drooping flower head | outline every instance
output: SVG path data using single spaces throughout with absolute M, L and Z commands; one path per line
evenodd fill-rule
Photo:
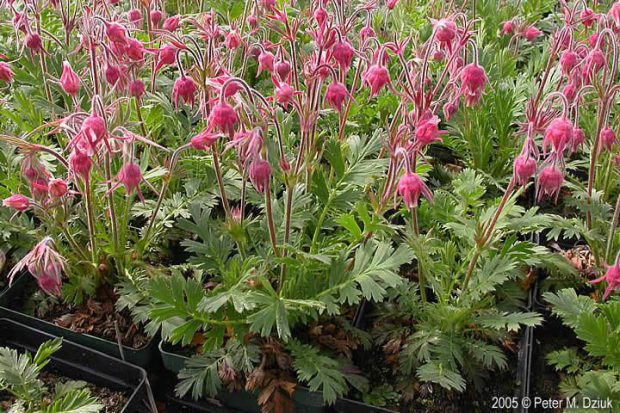
M 610 127 L 606 127 L 601 130 L 600 135 L 600 142 L 601 144 L 599 150 L 600 152 L 604 149 L 610 152 L 615 144 L 617 143 L 617 138 L 616 134 L 613 129 L 609 128 Z
M 123 185 L 128 196 L 135 191 L 142 202 L 144 202 L 144 198 L 141 191 L 140 186 L 143 179 L 142 171 L 136 163 L 128 162 L 121 167 L 116 177 L 116 182 L 109 190 L 109 192 L 113 191 L 121 185 Z
M 3 82 L 8 83 L 12 83 L 14 74 L 12 70 L 8 64 L 4 62 L 0 62 L 0 81 Z
M 350 68 L 351 64 L 355 51 L 347 39 L 343 37 L 342 40 L 335 43 L 332 48 L 332 55 L 334 59 L 338 64 L 342 71 L 346 71 Z
M 138 99 L 139 100 L 141 99 L 145 92 L 145 86 L 144 84 L 141 80 L 137 79 L 133 79 L 129 84 L 129 95 Z
M 400 179 L 397 186 L 397 190 L 408 210 L 412 210 L 418 206 L 420 196 L 423 195 L 429 202 L 433 202 L 433 197 L 431 191 L 417 174 L 412 172 L 406 172 Z
M 577 54 L 573 51 L 569 50 L 565 50 L 562 54 L 559 61 L 562 71 L 565 75 L 569 75 L 572 70 L 577 64 L 579 59 Z
M 564 180 L 564 177 L 561 171 L 553 165 L 550 165 L 542 170 L 538 178 L 538 192 L 537 197 L 538 201 L 542 200 L 546 196 L 553 197 L 556 203 Z
M 482 67 L 474 63 L 471 63 L 463 68 L 460 73 L 461 87 L 461 92 L 465 97 L 465 103 L 468 108 L 477 104 L 484 89 L 487 79 L 486 73 Z
M 535 174 L 537 166 L 536 160 L 527 153 L 523 153 L 516 157 L 513 166 L 514 178 L 517 184 L 524 186 L 528 183 L 529 179 Z
M 68 160 L 69 162 L 69 169 L 71 173 L 75 176 L 80 176 L 83 180 L 88 180 L 92 166 L 92 161 L 90 157 L 84 152 L 76 148 L 70 156 Z
M 69 190 L 68 184 L 65 180 L 58 178 L 52 179 L 49 183 L 49 193 L 51 197 L 56 198 L 61 198 L 67 194 Z
M 63 63 L 63 71 L 60 78 L 60 83 L 64 91 L 68 94 L 72 96 L 76 96 L 80 88 L 80 81 L 78 76 L 73 70 L 69 62 L 65 61 Z
M 446 131 L 440 131 L 439 128 L 440 119 L 438 116 L 430 114 L 430 112 L 422 118 L 416 126 L 414 134 L 415 139 L 414 144 L 420 149 L 424 148 L 432 143 L 441 141 L 442 140 L 441 136 L 447 133 Z
M 154 28 L 158 28 L 161 21 L 163 17 L 163 14 L 161 10 L 155 9 L 150 11 L 150 15 L 149 15 L 152 25 Z
M 182 99 L 184 103 L 193 106 L 195 101 L 196 86 L 193 80 L 189 77 L 181 75 L 175 82 L 173 88 L 173 95 L 172 95 L 176 110 L 178 110 L 179 100 Z
M 552 120 L 545 131 L 543 142 L 543 150 L 546 150 L 550 143 L 552 149 L 560 153 L 564 151 L 572 141 L 574 128 L 572 123 L 562 116 Z
M 390 76 L 388 71 L 386 67 L 378 64 L 374 64 L 367 69 L 363 75 L 363 81 L 369 86 L 371 90 L 370 95 L 372 97 L 376 96 L 381 90 L 386 85 L 390 84 Z
M 338 112 L 341 112 L 343 103 L 344 103 L 348 95 L 347 87 L 342 83 L 337 81 L 333 81 L 333 82 L 329 84 L 326 90 L 325 96 L 325 100 L 329 105 L 331 107 Z
M 180 23 L 180 16 L 177 15 L 169 17 L 164 21 L 162 28 L 167 31 L 172 32 L 176 31 L 179 27 Z
M 432 24 L 435 29 L 435 38 L 441 43 L 445 45 L 449 44 L 453 41 L 456 36 L 457 32 L 457 26 L 453 20 L 444 18 L 444 19 L 437 20 L 431 19 Z
M 223 101 L 221 101 L 214 105 L 208 119 L 209 129 L 218 129 L 222 132 L 228 134 L 231 139 L 234 137 L 234 128 L 238 121 L 238 117 L 236 112 L 230 105 Z
M 269 73 L 273 73 L 274 69 L 275 56 L 270 52 L 266 50 L 262 50 L 258 57 L 258 63 L 259 63 L 257 71 L 257 76 L 264 70 Z
M 26 35 L 25 40 L 25 44 L 26 46 L 33 54 L 37 54 L 43 50 L 42 40 L 39 34 L 34 32 Z
M 65 260 L 53 247 L 53 242 L 51 237 L 45 237 L 28 253 L 18 262 L 8 274 L 9 282 L 12 283 L 14 276 L 26 268 L 29 272 L 37 281 L 40 288 L 49 295 L 61 296 L 62 276 L 64 269 Z
M 543 32 L 534 26 L 529 26 L 523 33 L 523 35 L 526 39 L 527 41 L 531 42 L 535 40 L 539 37 L 543 35 Z
M 23 212 L 27 210 L 30 206 L 30 199 L 25 196 L 21 194 L 14 194 L 9 197 L 4 199 L 2 203 L 3 206 L 13 209 L 19 212 Z
M 252 183 L 257 192 L 262 193 L 268 188 L 271 177 L 272 171 L 270 164 L 266 161 L 260 158 L 256 158 L 250 163 L 249 172 L 249 176 Z
M 612 266 L 607 265 L 607 270 L 605 274 L 601 277 L 597 279 L 591 281 L 592 284 L 596 284 L 606 280 L 607 286 L 603 296 L 603 300 L 606 300 L 613 290 L 614 292 L 620 285 L 620 253 Z
M 208 150 L 221 136 L 220 134 L 214 133 L 206 129 L 191 138 L 190 142 L 190 146 L 195 149 L 200 150 Z

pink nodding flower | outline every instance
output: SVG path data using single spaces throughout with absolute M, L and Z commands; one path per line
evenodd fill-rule
M 325 22 L 327 21 L 328 15 L 327 11 L 321 6 L 319 6 L 315 11 L 313 16 L 319 27 L 319 28 L 323 29 L 325 26 Z
M 570 50 L 565 50 L 560 57 L 559 61 L 562 71 L 565 75 L 569 75 L 572 70 L 578 63 L 578 55 L 574 52 Z
M 232 107 L 225 102 L 219 102 L 213 107 L 208 119 L 209 128 L 211 129 L 215 127 L 224 133 L 227 133 L 231 140 L 234 136 L 234 128 L 238 121 L 238 116 Z
M 140 80 L 138 79 L 134 79 L 136 80 L 132 80 L 129 84 L 129 95 L 133 97 L 135 97 L 139 100 L 141 99 L 145 92 L 145 87 L 144 83 Z
M 421 149 L 432 143 L 437 142 L 442 140 L 441 135 L 446 134 L 447 132 L 439 130 L 439 124 L 441 120 L 438 116 L 428 114 L 424 118 L 420 120 L 418 124 L 416 125 L 414 134 L 416 147 Z
M 611 7 L 608 13 L 608 16 L 612 19 L 616 26 L 620 28 L 620 2 L 615 2 Z
M 117 82 L 121 77 L 121 69 L 117 66 L 111 65 L 107 65 L 104 72 L 104 76 L 107 83 L 112 86 L 116 84 Z
M 155 68 L 155 74 L 164 66 L 172 65 L 175 61 L 176 54 L 178 49 L 176 47 L 169 45 L 165 45 L 158 50 L 157 55 L 157 64 Z
M 620 253 L 615 262 L 612 266 L 606 265 L 607 269 L 606 273 L 601 277 L 597 279 L 590 281 L 591 284 L 596 284 L 606 280 L 607 286 L 603 296 L 603 300 L 606 300 L 612 291 L 615 291 L 620 285 Z
M 33 53 L 35 54 L 40 52 L 43 48 L 42 44 L 42 40 L 39 34 L 35 33 L 30 33 L 26 35 L 25 40 L 26 47 Z
M 129 21 L 135 25 L 140 25 L 142 20 L 142 12 L 138 9 L 131 9 L 128 13 L 128 17 Z
M 275 97 L 278 103 L 279 103 L 286 109 L 291 101 L 292 101 L 295 94 L 294 90 L 287 82 L 281 82 L 275 89 Z
M 75 176 L 81 176 L 84 180 L 88 180 L 91 168 L 92 168 L 92 160 L 86 153 L 81 151 L 76 148 L 69 158 L 69 169 L 71 173 Z
M 400 179 L 397 186 L 397 190 L 408 210 L 410 211 L 418 206 L 420 196 L 423 195 L 429 202 L 433 203 L 433 196 L 431 191 L 417 174 L 410 172 L 406 172 Z
M 262 193 L 268 188 L 272 173 L 272 169 L 269 163 L 263 159 L 257 158 L 251 162 L 249 169 L 249 176 L 251 181 L 257 192 Z
M 601 130 L 600 135 L 600 139 L 601 145 L 599 149 L 599 154 L 604 149 L 610 152 L 615 144 L 617 143 L 617 137 L 615 132 L 609 127 L 606 127 Z
M 540 201 L 546 196 L 554 197 L 556 203 L 564 180 L 562 172 L 551 164 L 542 170 L 538 178 L 538 189 L 537 200 Z
M 386 0 L 386 6 L 388 10 L 393 10 L 396 6 L 397 5 L 399 0 Z
M 225 44 L 226 48 L 231 50 L 235 50 L 241 46 L 242 42 L 242 40 L 240 34 L 236 31 L 238 30 L 231 30 L 226 36 L 224 45 Z
M 163 15 L 162 11 L 161 11 L 157 9 L 151 11 L 149 16 L 153 27 L 158 28 L 161 21 L 163 17 Z
M 580 128 L 579 127 L 575 127 L 573 131 L 573 138 L 570 145 L 570 149 L 571 153 L 575 153 L 582 146 L 583 146 L 585 139 L 585 135 L 584 131 Z
M 543 141 L 543 150 L 546 151 L 550 143 L 552 149 L 559 153 L 563 152 L 566 147 L 570 144 L 573 138 L 574 125 L 563 116 L 562 117 L 556 118 L 551 121 L 545 131 Z
M 14 74 L 10 67 L 7 63 L 3 62 L 0 62 L 0 81 L 7 83 L 12 83 Z
M 580 14 L 580 19 L 582 24 L 587 28 L 589 28 L 595 22 L 596 18 L 596 16 L 593 10 L 587 7 L 585 7 Z
M 326 90 L 325 97 L 325 101 L 335 110 L 340 113 L 342 109 L 342 106 L 346 99 L 349 94 L 346 87 L 342 82 L 334 81 L 329 84 Z
M 57 177 L 49 182 L 49 194 L 54 198 L 60 198 L 68 193 L 68 185 L 66 181 Z
M 113 43 L 124 45 L 126 44 L 127 40 L 126 32 L 125 27 L 118 23 L 113 22 L 111 23 L 105 23 L 105 33 L 109 40 Z
M 247 23 L 250 28 L 255 29 L 258 27 L 258 18 L 254 15 L 250 15 L 246 20 Z
M 49 187 L 49 183 L 48 178 L 40 177 L 30 182 L 30 191 L 34 199 L 41 202 L 45 202 L 48 197 Z
M 191 138 L 190 143 L 191 147 L 197 150 L 207 150 L 213 146 L 221 136 L 220 134 L 213 133 L 207 129 L 206 129 Z
M 562 92 L 565 96 L 569 102 L 572 102 L 576 96 L 577 90 L 577 88 L 574 83 L 570 82 L 572 83 L 568 83 L 563 87 Z
M 164 21 L 163 25 L 163 29 L 167 31 L 172 32 L 176 31 L 179 27 L 180 23 L 180 16 L 176 15 L 174 16 L 169 17 Z
M 85 138 L 90 150 L 94 151 L 98 148 L 100 143 L 105 141 L 107 134 L 105 123 L 103 119 L 95 113 L 94 112 L 83 121 L 81 128 L 80 133 L 84 139 Z
M 355 51 L 348 41 L 344 38 L 340 41 L 335 43 L 332 48 L 332 55 L 334 59 L 338 64 L 341 70 L 345 71 L 349 69 L 354 55 Z
M 130 38 L 126 47 L 125 52 L 130 59 L 134 61 L 139 61 L 143 60 L 145 51 L 146 51 L 142 43 L 136 39 Z
M 508 20 L 502 23 L 501 34 L 507 35 L 511 35 L 514 33 L 515 25 L 513 20 Z
M 60 83 L 64 91 L 68 94 L 72 96 L 76 96 L 80 88 L 80 82 L 79 78 L 76 73 L 72 70 L 71 66 L 68 61 L 63 61 L 63 71 L 60 78 Z
M 11 208 L 19 212 L 23 212 L 27 210 L 30 206 L 30 199 L 25 196 L 21 194 L 15 194 L 3 200 L 2 205 L 5 207 Z
M 45 237 L 28 253 L 15 265 L 8 275 L 10 284 L 16 275 L 26 268 L 29 272 L 37 281 L 40 288 L 47 294 L 61 296 L 62 274 L 64 270 L 65 259 L 59 253 L 52 248 L 52 237 Z
M 291 71 L 291 67 L 290 63 L 285 60 L 280 60 L 275 66 L 275 71 L 278 75 L 281 81 L 286 82 L 290 81 L 289 80 L 290 75 Z
M 606 59 L 604 53 L 599 48 L 595 48 L 589 52 L 586 58 L 586 63 L 583 67 L 583 75 L 588 79 L 590 79 L 604 67 L 606 63 Z
M 437 20 L 431 19 L 432 24 L 435 28 L 435 38 L 440 42 L 444 44 L 451 43 L 456 36 L 457 32 L 457 27 L 453 20 L 447 19 L 443 19 Z
M 461 87 L 461 92 L 465 97 L 465 103 L 468 108 L 477 104 L 484 89 L 487 79 L 486 73 L 482 67 L 475 64 L 476 63 L 471 63 L 463 68 L 460 73 Z
M 460 100 L 456 99 L 455 100 L 449 101 L 445 103 L 442 109 L 442 111 L 446 120 L 447 121 L 451 120 L 454 115 L 455 115 L 459 108 L 459 101 Z
M 183 75 L 175 81 L 173 88 L 173 93 L 172 95 L 176 110 L 178 110 L 179 103 L 179 99 L 182 99 L 185 104 L 189 104 L 193 107 L 195 100 L 195 96 L 196 86 L 193 80 L 189 77 Z
M 127 195 L 128 195 L 136 191 L 139 198 L 144 203 L 144 198 L 140 189 L 140 184 L 143 179 L 143 175 L 139 166 L 133 162 L 129 162 L 122 166 L 116 177 L 117 182 L 110 188 L 108 192 L 113 191 L 121 185 L 123 185 Z
M 515 159 L 513 167 L 514 176 L 516 183 L 523 186 L 527 185 L 530 178 L 535 174 L 537 166 L 536 160 L 530 156 L 526 153 L 523 153 L 518 156 Z
M 530 26 L 523 32 L 523 36 L 525 37 L 527 41 L 531 42 L 535 40 L 539 37 L 543 35 L 543 32 L 534 26 Z
M 264 70 L 268 72 L 268 73 L 272 73 L 274 69 L 274 64 L 275 58 L 273 54 L 268 51 L 264 50 L 259 53 L 258 59 L 258 63 L 259 63 L 257 71 L 257 76 Z
M 378 64 L 374 64 L 369 67 L 363 75 L 363 80 L 371 89 L 370 96 L 373 97 L 377 95 L 384 86 L 390 84 L 390 76 L 387 68 Z

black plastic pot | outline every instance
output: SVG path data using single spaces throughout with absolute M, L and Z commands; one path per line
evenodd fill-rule
M 15 279 L 14 283 L 8 288 L 0 293 L 0 317 L 10 319 L 52 335 L 62 337 L 72 341 L 76 343 L 101 352 L 110 356 L 123 359 L 129 363 L 142 367 L 148 366 L 157 356 L 157 340 L 150 338 L 147 344 L 141 348 L 136 349 L 122 345 L 122 356 L 118 343 L 88 334 L 80 333 L 53 324 L 47 321 L 39 319 L 19 311 L 20 303 L 25 291 L 34 281 L 31 277 L 23 275 Z
M 333 406 L 325 406 L 322 395 L 317 392 L 312 392 L 308 389 L 303 387 L 297 386 L 293 398 L 296 413 L 394 413 L 394 411 L 343 398 L 339 398 Z M 243 391 L 235 392 L 221 392 L 216 398 L 225 406 L 241 413 L 261 413 L 260 408 L 258 406 L 256 394 Z M 170 371 L 176 374 L 183 368 L 188 357 L 174 352 L 171 345 L 161 340 L 159 347 L 164 367 Z M 194 410 L 198 412 L 207 411 L 212 411 L 213 405 L 207 402 L 193 402 L 172 398 L 177 403 L 184 403 L 188 406 L 199 406 L 205 410 Z
M 51 357 L 51 361 L 47 368 L 54 370 L 65 376 L 78 380 L 82 380 L 95 385 L 109 388 L 116 391 L 124 391 L 131 395 L 121 413 L 136 413 L 140 411 L 145 393 L 146 372 L 141 368 L 116 359 L 97 351 L 85 347 L 67 340 L 63 340 L 62 348 Z M 44 342 L 55 338 L 54 336 L 8 319 L 0 319 L 0 346 L 25 351 L 36 352 L 37 348 Z

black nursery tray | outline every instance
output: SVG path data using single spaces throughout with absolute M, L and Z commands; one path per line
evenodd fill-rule
M 122 391 L 128 393 L 128 401 L 121 413 L 136 413 L 140 411 L 145 393 L 146 372 L 142 368 L 132 365 L 99 352 L 63 339 L 62 348 L 51 357 L 49 368 L 65 376 L 117 391 Z M 21 351 L 29 351 L 34 353 L 42 343 L 55 338 L 51 335 L 8 319 L 0 319 L 0 346 L 12 348 Z
M 324 406 L 322 394 L 316 392 L 312 392 L 305 388 L 298 386 L 293 397 L 296 413 L 393 413 L 395 411 L 340 397 L 333 406 Z M 217 396 L 218 400 L 229 409 L 224 410 L 207 401 L 195 402 L 182 399 L 170 398 L 173 404 L 177 405 L 190 410 L 178 410 L 182 412 L 207 412 L 218 413 L 222 412 L 233 413 L 260 413 L 261 411 L 256 400 L 256 395 L 245 391 L 238 391 L 233 393 L 223 392 Z M 170 345 L 161 340 L 159 346 L 164 367 L 176 374 L 182 369 L 188 357 L 184 355 L 176 353 Z
M 97 350 L 110 356 L 123 359 L 129 363 L 142 367 L 147 367 L 157 355 L 157 340 L 150 338 L 146 345 L 137 349 L 122 345 L 123 354 L 122 355 L 118 343 L 88 334 L 80 333 L 61 327 L 49 322 L 18 311 L 18 301 L 23 295 L 26 288 L 33 282 L 31 277 L 22 275 L 17 278 L 10 287 L 0 292 L 0 317 L 10 319 L 52 335 L 62 337 L 70 340 L 78 344 Z

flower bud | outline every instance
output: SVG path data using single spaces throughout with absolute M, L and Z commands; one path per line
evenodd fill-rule
M 67 182 L 59 178 L 50 181 L 49 186 L 49 194 L 54 198 L 60 198 L 68 193 L 68 186 Z
M 11 208 L 19 212 L 24 212 L 29 208 L 30 204 L 30 200 L 26 196 L 19 194 L 15 194 L 3 200 L 2 206 L 6 207 Z
M 172 32 L 176 31 L 179 27 L 180 23 L 180 16 L 176 15 L 168 18 L 164 21 L 163 25 L 163 29 Z
M 386 67 L 375 64 L 367 69 L 363 76 L 363 80 L 371 89 L 370 96 L 373 97 L 377 95 L 383 87 L 390 83 L 390 78 L 389 73 Z
M 72 96 L 76 96 L 80 88 L 80 81 L 76 73 L 72 69 L 68 61 L 63 61 L 63 70 L 62 74 L 60 78 L 60 83 L 64 91 L 68 94 Z
M 141 99 L 145 92 L 145 87 L 144 83 L 140 80 L 138 79 L 134 79 L 136 80 L 132 80 L 129 84 L 129 95 L 138 99 Z
M 340 82 L 336 81 L 331 82 L 326 90 L 325 99 L 328 104 L 334 109 L 339 112 L 341 112 L 343 103 L 344 103 L 348 95 L 348 92 L 346 86 Z
M 155 9 L 150 12 L 150 18 L 152 25 L 154 28 L 158 28 L 161 21 L 163 17 L 163 15 L 162 11 Z
M 213 107 L 208 119 L 209 129 L 216 128 L 224 133 L 228 133 L 229 137 L 232 139 L 234 135 L 234 127 L 238 120 L 238 116 L 232 107 L 225 102 L 219 102 Z
M 542 170 L 538 178 L 538 192 L 537 197 L 538 201 L 542 200 L 546 196 L 554 197 L 556 202 L 560 192 L 564 179 L 562 172 L 554 166 L 548 166 Z
M 423 195 L 429 202 L 433 202 L 433 197 L 431 191 L 417 174 L 409 172 L 406 172 L 400 179 L 397 186 L 397 190 L 408 210 L 412 210 L 418 206 L 420 196 Z
M 524 186 L 528 183 L 529 179 L 535 174 L 537 165 L 535 159 L 531 157 L 526 154 L 522 154 L 515 158 L 513 167 L 514 177 L 517 184 Z
M 3 62 L 0 62 L 0 81 L 7 83 L 12 83 L 14 74 L 10 67 L 7 63 Z
M 272 173 L 272 169 L 270 165 L 267 161 L 260 159 L 256 159 L 250 164 L 249 173 L 249 177 L 257 192 L 262 193 L 268 188 Z

